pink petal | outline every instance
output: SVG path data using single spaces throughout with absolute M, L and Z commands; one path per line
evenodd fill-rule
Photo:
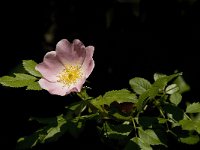
M 58 80 L 57 74 L 58 75 L 64 68 L 65 67 L 61 64 L 56 56 L 56 52 L 54 51 L 50 51 L 52 52 L 48 52 L 44 57 L 43 62 L 37 65 L 35 69 L 39 71 L 42 75 L 45 78 L 50 81 L 55 82 Z
M 59 41 L 57 45 L 56 46 L 56 51 L 57 55 L 61 62 L 65 65 L 69 64 L 70 65 L 77 64 L 75 65 L 79 64 L 82 64 L 84 60 L 86 55 L 85 48 L 85 47 L 81 41 L 77 39 L 73 41 L 72 45 L 67 39 L 62 39 L 64 40 Z
M 94 65 L 94 61 L 92 57 L 93 57 L 94 49 L 94 47 L 93 46 L 90 46 L 86 47 L 86 56 L 82 66 L 82 70 L 83 69 L 85 73 L 85 77 L 88 78 L 88 77 L 91 73 L 94 68 L 95 64 Z
M 86 79 L 85 77 L 81 79 L 73 86 L 75 86 L 74 89 L 75 87 L 75 92 L 80 92 L 84 83 L 85 83 Z
M 42 78 L 42 79 L 39 80 L 39 83 L 41 87 L 42 88 L 46 90 L 51 94 L 63 96 L 68 94 L 72 91 L 66 86 L 62 86 L 64 85 L 58 82 L 50 82 Z

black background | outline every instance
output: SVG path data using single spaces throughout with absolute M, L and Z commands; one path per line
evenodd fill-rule
M 47 51 L 54 50 L 56 44 L 60 39 L 65 38 L 72 42 L 76 38 L 80 39 L 86 46 L 91 45 L 95 46 L 94 61 L 95 59 L 95 68 L 92 74 L 89 78 L 90 83 L 88 84 L 92 89 L 91 95 L 97 96 L 109 90 L 127 88 L 129 79 L 138 76 L 145 78 L 153 82 L 153 73 L 158 72 L 167 74 L 171 74 L 176 70 L 183 72 L 183 76 L 186 81 L 191 87 L 191 91 L 185 95 L 187 101 L 199 101 L 199 86 L 200 82 L 199 77 L 200 73 L 199 68 L 200 30 L 200 2 L 197 0 L 122 0 L 66 0 L 59 1 L 51 0 L 49 1 L 20 1 L 16 2 L 8 1 L 5 3 L 1 3 L 0 15 L 1 22 L 0 29 L 1 43 L 0 52 L 1 56 L 0 63 L 0 76 L 7 75 L 15 71 L 21 60 L 32 59 L 39 63 Z M 72 96 L 65 97 L 51 96 L 45 91 L 40 92 L 26 91 L 23 89 L 15 89 L 0 87 L 1 100 L 0 101 L 0 119 L 1 129 L 0 134 L 2 146 L 6 146 L 6 149 L 15 149 L 15 144 L 17 139 L 25 134 L 31 133 L 34 128 L 27 120 L 31 116 L 53 116 L 61 113 L 65 105 L 73 101 Z M 100 148 L 109 148 L 100 142 L 95 128 L 90 124 L 87 130 L 82 134 L 80 138 L 76 139 L 67 134 L 57 142 L 38 146 L 34 149 L 43 149 L 47 148 L 62 149 L 66 149 L 72 146 L 76 149 L 81 148 L 93 149 L 94 145 Z M 49 35 L 53 38 L 48 40 L 45 35 Z M 195 147 L 184 146 L 195 149 Z

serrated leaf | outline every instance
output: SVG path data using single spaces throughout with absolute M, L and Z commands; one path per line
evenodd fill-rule
M 151 145 L 160 145 L 160 144 L 164 145 L 160 140 L 154 131 L 150 129 L 144 130 L 141 128 L 139 128 L 138 133 L 139 133 L 139 137 L 148 144 Z
M 200 104 L 198 101 L 197 103 L 193 103 L 188 105 L 186 109 L 186 113 L 199 113 L 200 111 Z
M 154 77 L 154 81 L 155 81 L 160 78 L 165 77 L 167 75 L 160 73 L 155 73 L 153 77 Z
M 117 101 L 115 102 L 121 103 L 128 102 L 135 103 L 137 102 L 137 98 L 136 95 L 125 89 L 121 89 L 123 90 L 116 90 L 110 91 L 105 93 L 103 97 L 101 96 L 98 97 L 98 98 L 91 100 L 91 103 L 96 107 L 99 109 L 101 109 L 101 106 L 105 105 L 109 105 L 114 102 Z
M 61 127 L 68 122 L 65 121 L 67 120 L 62 117 L 64 116 L 58 116 L 57 119 L 57 126 L 49 128 L 47 131 L 47 133 L 43 139 L 43 141 L 44 141 L 50 138 L 53 138 L 53 136 L 60 132 L 61 132 Z
M 47 125 L 33 133 L 32 135 L 20 138 L 19 139 L 17 145 L 17 149 L 28 149 L 33 147 L 39 143 L 45 143 L 50 141 L 54 141 L 56 140 L 67 131 L 73 135 L 71 136 L 77 137 L 82 129 L 85 120 L 87 120 L 92 119 L 98 115 L 99 114 L 92 114 L 90 115 L 80 116 L 73 118 L 67 118 L 67 116 L 60 115 L 54 118 L 31 118 L 31 120 L 36 120 L 40 122 L 40 123 L 47 124 Z
M 122 139 L 127 138 L 130 133 L 133 129 L 134 128 L 130 125 L 126 124 L 112 125 L 114 124 L 105 123 L 104 125 L 104 129 L 106 132 L 105 131 L 104 135 L 113 139 Z
M 34 82 L 37 78 L 36 78 L 33 76 L 25 74 L 19 73 L 15 73 L 15 75 L 14 73 L 15 77 L 8 76 L 4 76 L 0 78 L 0 83 L 4 86 L 19 88 L 20 87 L 24 87 L 29 85 Z
M 66 127 L 67 121 L 68 120 L 64 119 L 62 115 L 56 117 L 56 121 L 52 119 L 48 120 L 46 120 L 48 124 L 48 126 L 42 127 L 44 128 L 38 130 L 31 135 L 26 137 L 23 137 L 19 139 L 17 145 L 17 149 L 24 149 L 31 148 L 38 144 L 39 143 L 44 143 L 51 140 L 51 141 L 55 140 L 54 141 L 58 139 L 67 129 Z M 44 121 L 43 119 L 42 122 Z
M 198 143 L 199 141 L 200 140 L 198 135 L 191 135 L 188 137 L 180 138 L 180 141 L 183 143 L 193 145 Z
M 131 140 L 134 142 L 138 145 L 139 145 L 140 149 L 143 150 L 153 150 L 151 146 L 149 146 L 151 145 L 146 142 L 148 141 L 145 141 L 145 140 L 138 137 L 135 137 Z
M 165 90 L 167 94 L 171 94 L 175 93 L 179 91 L 179 87 L 175 84 L 170 84 L 172 85 L 167 86 Z
M 39 84 L 38 82 L 32 82 L 27 86 L 26 90 L 38 90 L 36 91 L 42 90 L 42 89 Z
M 183 74 L 181 73 L 177 73 L 172 75 L 162 77 L 157 79 L 152 85 L 151 88 L 146 91 L 142 94 L 140 96 L 138 100 L 137 106 L 137 110 L 140 111 L 141 111 L 149 99 L 151 99 L 155 97 L 161 92 L 163 92 L 163 90 L 167 84 L 168 82 L 177 77 Z
M 116 90 L 110 91 L 105 93 L 103 97 L 105 103 L 103 103 L 108 105 L 115 101 L 119 103 L 130 102 L 135 103 L 137 102 L 137 98 L 135 94 L 131 93 L 130 91 L 126 89 L 121 89 L 123 90 Z
M 182 127 L 183 130 L 196 130 L 199 134 L 200 132 L 200 120 L 194 120 L 196 121 L 192 120 L 182 120 L 179 122 Z
M 183 74 L 181 73 L 178 73 L 174 74 L 167 76 L 162 77 L 158 79 L 153 83 L 151 88 L 149 90 L 149 94 L 151 98 L 152 96 L 152 98 L 156 96 L 157 96 L 157 94 L 163 90 L 168 83 L 168 82 L 177 77 Z
M 139 146 L 139 144 L 137 144 L 138 143 L 138 140 L 137 139 L 134 139 L 134 138 L 138 138 L 138 137 L 135 137 L 129 140 L 128 144 L 126 144 L 125 148 L 123 150 L 141 150 L 141 147 Z M 148 145 L 151 148 L 150 145 Z M 152 149 L 149 149 L 149 150 L 152 150 Z M 135 143 L 134 141 L 136 141 Z M 146 148 L 146 149 L 148 149 Z M 136 142 L 137 142 L 137 143 Z
M 141 94 L 143 93 L 151 87 L 151 83 L 147 80 L 143 78 L 137 77 L 134 78 L 129 81 L 129 83 L 131 87 L 136 93 L 140 95 Z
M 15 73 L 13 74 L 17 77 L 16 78 L 23 80 L 36 80 L 37 78 L 33 76 L 27 74 L 19 73 Z
M 176 105 L 177 105 L 181 102 L 182 98 L 182 95 L 178 93 L 172 93 L 174 94 L 170 95 L 170 99 L 169 97 L 170 102 Z
M 41 77 L 43 76 L 39 73 L 41 72 L 39 72 L 36 70 L 35 69 L 35 68 L 37 64 L 35 61 L 31 60 L 23 60 L 23 65 L 26 71 L 32 75 L 37 77 Z

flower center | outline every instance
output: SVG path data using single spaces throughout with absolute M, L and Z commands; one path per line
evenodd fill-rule
M 71 84 L 75 84 L 78 80 L 79 79 L 82 77 L 82 73 L 80 68 L 81 67 L 77 65 L 75 66 L 66 66 L 64 70 L 60 73 L 58 77 L 59 77 L 58 83 L 59 82 L 60 82 L 64 84 L 65 85 L 70 86 Z

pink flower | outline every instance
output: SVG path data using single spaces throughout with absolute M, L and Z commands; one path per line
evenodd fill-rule
M 93 58 L 94 48 L 93 46 L 89 46 L 85 47 L 81 41 L 77 39 L 75 39 L 71 44 L 67 39 L 63 39 L 57 43 L 55 51 L 51 51 L 47 53 L 44 57 L 43 62 L 37 65 L 35 69 L 39 71 L 42 75 L 44 77 L 39 80 L 40 87 L 48 91 L 48 92 L 52 94 L 64 96 L 72 92 L 80 92 L 83 85 L 91 73 L 94 67 L 94 62 Z

